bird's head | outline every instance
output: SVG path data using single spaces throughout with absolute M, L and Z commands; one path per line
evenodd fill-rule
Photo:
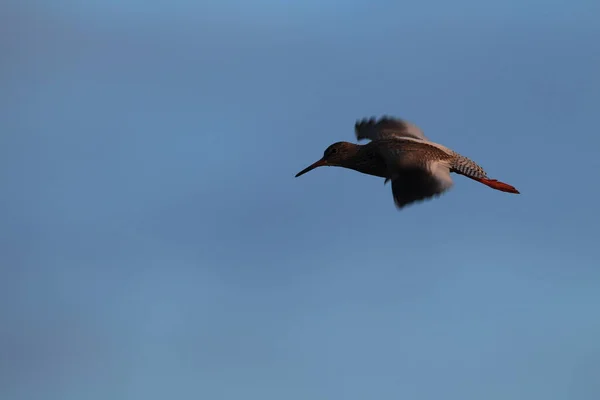
M 343 166 L 348 159 L 356 153 L 358 146 L 355 144 L 347 142 L 338 142 L 327 147 L 322 158 L 298 173 L 295 177 L 298 177 L 318 167 L 325 166 Z

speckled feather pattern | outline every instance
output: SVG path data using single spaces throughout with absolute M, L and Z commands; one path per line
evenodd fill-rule
M 434 162 L 443 162 L 448 163 L 449 171 L 476 178 L 487 178 L 486 172 L 474 161 L 455 152 L 447 152 L 433 145 L 423 142 L 418 142 L 396 138 L 373 141 L 361 147 L 356 156 L 352 158 L 352 162 L 358 171 L 375 176 L 391 177 L 393 172 L 389 171 L 391 159 L 400 170 L 408 168 L 421 168 L 427 170 L 430 164 Z
M 468 158 L 456 153 L 452 161 L 451 166 L 451 172 L 455 172 L 469 177 L 481 179 L 487 179 L 488 177 L 485 171 L 477 164 L 473 161 Z
M 452 187 L 453 183 L 449 173 L 453 172 L 476 178 L 487 178 L 485 171 L 473 161 L 453 151 L 426 142 L 394 137 L 394 138 L 376 140 L 359 147 L 355 155 L 348 160 L 347 167 L 366 174 L 388 178 L 392 180 L 392 190 L 396 207 L 402 208 L 412 203 L 440 195 Z
M 448 153 L 436 147 L 423 142 L 418 142 L 410 140 L 396 139 L 389 139 L 372 142 L 370 143 L 377 145 L 379 149 L 389 161 L 395 161 L 389 167 L 397 166 L 399 168 L 416 168 L 414 167 L 426 168 L 429 163 L 437 161 L 446 161 L 450 162 L 454 157 L 453 153 Z

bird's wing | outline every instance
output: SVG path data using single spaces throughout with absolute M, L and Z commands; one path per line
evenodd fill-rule
M 382 149 L 381 152 L 387 166 L 389 177 L 392 183 L 392 192 L 396 207 L 400 209 L 414 202 L 422 201 L 440 195 L 452 187 L 453 183 L 450 173 L 450 165 L 448 161 L 443 159 L 428 158 L 426 154 L 421 151 L 406 149 Z
M 404 169 L 402 173 L 391 179 L 392 193 L 396 207 L 400 209 L 412 203 L 422 201 L 434 197 L 439 196 L 449 189 L 452 185 L 452 181 L 450 177 L 440 177 L 436 175 L 432 175 L 429 171 L 420 168 Z
M 356 121 L 355 126 L 355 132 L 357 140 L 366 139 L 374 140 L 389 139 L 400 137 L 407 137 L 422 140 L 428 140 L 421 129 L 415 125 L 407 121 L 402 119 L 385 116 L 377 120 L 373 117 L 369 119 L 364 119 Z

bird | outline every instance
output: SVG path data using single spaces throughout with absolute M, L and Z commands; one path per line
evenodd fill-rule
M 497 190 L 514 194 L 521 194 L 516 188 L 510 185 L 488 177 L 483 168 L 470 159 L 440 144 L 430 141 L 419 127 L 405 119 L 383 115 L 379 119 L 375 117 L 365 118 L 356 121 L 354 128 L 357 141 L 370 140 L 365 144 L 359 144 L 342 141 L 334 143 L 326 148 L 321 158 L 295 175 L 298 177 L 318 167 L 327 166 L 343 167 L 365 174 L 384 178 L 384 185 L 391 180 L 391 189 L 396 208 L 400 210 L 409 205 L 438 197 L 450 189 L 454 185 L 450 173 L 460 174 Z

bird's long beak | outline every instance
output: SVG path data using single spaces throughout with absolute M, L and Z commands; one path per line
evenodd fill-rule
M 327 161 L 324 159 L 320 159 L 311 165 L 306 168 L 295 175 L 295 177 L 298 177 L 318 167 L 324 166 L 327 165 Z

